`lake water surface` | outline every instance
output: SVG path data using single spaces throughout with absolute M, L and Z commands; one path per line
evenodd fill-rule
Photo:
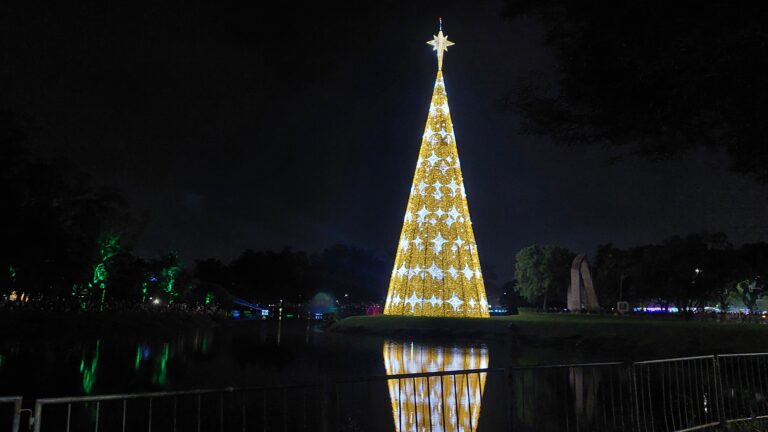
M 323 333 L 313 321 L 285 320 L 280 322 L 270 321 L 233 322 L 210 328 L 185 331 L 173 337 L 146 335 L 139 337 L 116 333 L 100 338 L 84 338 L 76 342 L 56 342 L 36 343 L 6 342 L 0 345 L 0 395 L 22 395 L 28 403 L 39 397 L 73 396 L 207 388 L 250 387 L 347 381 L 362 377 L 505 367 L 522 363 L 530 364 L 579 360 L 575 358 L 559 358 L 563 352 L 514 348 L 509 344 L 496 341 L 420 340 Z M 337 409 L 350 430 L 421 430 L 426 423 L 430 430 L 461 430 L 492 429 L 503 423 L 508 403 L 504 377 L 483 373 L 424 378 L 351 382 L 337 387 Z M 320 396 L 314 395 L 308 403 L 305 391 L 300 411 L 311 411 L 307 406 L 316 406 Z M 94 418 L 92 406 L 84 421 L 89 427 Z M 283 413 L 280 421 L 300 421 Z

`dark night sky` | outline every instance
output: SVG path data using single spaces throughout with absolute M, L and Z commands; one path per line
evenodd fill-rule
M 623 246 L 661 241 L 667 235 L 722 229 L 736 243 L 767 240 L 766 187 L 725 170 L 726 160 L 715 154 L 693 154 L 681 160 L 653 163 L 632 159 L 610 166 L 600 148 L 566 148 L 519 134 L 516 114 L 501 109 L 501 99 L 526 76 L 543 79 L 557 72 L 543 42 L 545 29 L 533 20 L 502 20 L 502 2 L 357 2 L 358 6 L 320 4 L 295 10 L 255 1 L 245 5 L 159 2 L 122 8 L 108 3 L 42 6 L 27 2 L 0 6 L 0 106 L 29 119 L 35 127 L 35 142 L 46 152 L 68 155 L 99 182 L 121 187 L 137 210 L 150 209 L 152 220 L 136 248 L 141 253 L 175 249 L 188 261 L 211 256 L 229 260 L 246 247 L 320 249 L 335 243 L 351 243 L 377 250 L 388 262 L 393 259 L 436 72 L 435 56 L 425 43 L 436 32 L 437 16 L 445 17 L 445 33 L 457 44 L 446 53 L 445 78 L 482 265 L 493 265 L 503 280 L 511 278 L 516 250 L 533 243 L 552 243 L 593 254 L 596 244 L 610 242 Z

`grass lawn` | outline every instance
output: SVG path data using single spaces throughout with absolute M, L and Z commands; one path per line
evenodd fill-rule
M 374 317 L 359 316 L 346 318 L 332 325 L 328 331 L 344 333 L 379 335 L 393 337 L 431 338 L 443 340 L 466 340 L 499 341 L 523 348 L 540 348 L 589 352 L 590 356 L 602 360 L 666 358 L 670 357 L 743 352 L 768 352 L 768 325 L 733 322 L 691 321 L 662 317 L 522 313 L 516 316 L 492 317 L 487 319 L 378 316 Z

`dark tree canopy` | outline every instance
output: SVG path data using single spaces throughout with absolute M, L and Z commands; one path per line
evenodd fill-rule
M 594 263 L 595 286 L 603 306 L 611 306 L 619 298 L 629 301 L 634 305 L 653 304 L 663 307 L 675 305 L 684 313 L 710 305 L 725 310 L 734 303 L 743 302 L 752 310 L 754 302 L 750 305 L 748 300 L 756 300 L 765 295 L 763 282 L 768 274 L 768 243 L 745 244 L 736 249 L 729 243 L 724 233 L 696 233 L 684 237 L 674 236 L 666 239 L 660 244 L 642 245 L 623 250 L 609 244 L 599 246 Z M 739 295 L 739 288 L 749 287 L 747 295 Z
M 557 63 L 556 88 L 546 89 L 532 81 L 517 96 L 516 106 L 524 115 L 524 128 L 527 132 L 550 137 L 564 144 L 601 144 L 617 150 L 615 157 L 628 153 L 659 159 L 681 154 L 698 147 L 723 151 L 730 157 L 731 169 L 768 183 L 768 81 L 764 77 L 768 67 L 767 44 L 768 4 L 761 2 L 710 0 L 695 2 L 667 2 L 643 0 L 574 2 L 565 0 L 507 0 L 506 16 L 513 18 L 525 15 L 535 16 L 549 26 L 547 42 L 553 49 Z
M 334 245 L 318 253 L 310 253 L 285 248 L 279 252 L 246 250 L 228 265 L 216 259 L 201 260 L 197 262 L 193 273 L 198 281 L 212 288 L 223 290 L 232 295 L 253 302 L 276 302 L 281 300 L 298 303 L 306 302 L 319 293 L 330 294 L 336 298 L 354 302 L 379 301 L 386 288 L 388 273 L 386 264 L 371 251 L 350 245 Z
M 5 220 L 0 229 L 0 268 L 5 272 L 13 268 L 14 278 L 0 277 L 0 288 L 3 292 L 18 289 L 26 292 L 59 295 L 69 294 L 72 285 L 87 283 L 100 255 L 100 240 L 109 235 L 118 235 L 124 247 L 129 247 L 146 222 L 134 217 L 126 200 L 117 190 L 93 187 L 87 175 L 68 160 L 53 160 L 35 155 L 28 151 L 30 136 L 11 113 L 3 111 L 0 115 L 0 192 L 3 198 L 3 215 Z
M 514 287 L 521 297 L 533 304 L 541 304 L 545 310 L 548 303 L 564 304 L 566 292 L 570 278 L 570 266 L 576 254 L 565 248 L 551 245 L 531 245 L 521 250 L 516 254 L 515 273 L 515 282 Z

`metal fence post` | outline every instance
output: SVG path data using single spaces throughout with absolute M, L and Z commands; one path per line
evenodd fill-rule
M 629 370 L 631 375 L 633 392 L 631 392 L 630 404 L 630 409 L 634 408 L 634 415 L 636 419 L 637 429 L 638 432 L 641 430 L 640 421 L 639 399 L 639 394 L 638 390 L 636 372 L 636 367 L 634 363 L 631 363 Z M 634 400 L 634 404 L 631 403 L 632 400 Z
M 11 432 L 18 432 L 20 428 L 21 420 L 21 413 L 29 410 L 22 410 L 22 396 L 0 396 L 0 405 L 10 404 L 12 405 L 11 426 Z
M 21 412 L 22 406 L 22 398 L 18 398 L 14 403 L 13 423 L 12 424 L 11 432 L 18 432 L 20 427 Z
M 322 387 L 322 396 L 321 411 L 323 432 L 336 432 L 336 391 L 335 384 L 330 382 L 325 382 Z
M 724 394 L 721 374 L 720 372 L 719 359 L 717 355 L 713 355 L 713 371 L 714 391 L 715 395 L 714 399 L 717 405 L 716 412 L 717 421 L 722 425 L 726 423 L 725 414 L 725 407 Z
M 505 391 L 504 390 L 505 397 L 506 413 L 505 417 L 506 425 L 506 430 L 510 431 L 513 430 L 514 406 L 514 392 L 512 376 L 511 370 L 508 367 L 503 370 L 504 375 L 504 379 Z
M 34 428 L 34 432 L 40 432 L 42 417 L 42 405 L 38 400 L 35 405 L 35 409 L 34 418 L 32 418 L 32 420 Z
M 490 369 L 473 369 L 377 376 L 338 380 L 327 378 L 323 383 L 241 389 L 264 392 L 264 430 L 271 429 L 268 418 L 279 421 L 267 414 L 267 391 L 283 391 L 282 428 L 288 430 L 293 424 L 287 392 L 291 389 L 315 389 L 318 393 L 319 410 L 313 410 L 314 415 L 319 415 L 320 429 L 325 432 L 337 432 L 339 427 L 347 427 L 356 423 L 357 412 L 340 403 L 350 401 L 349 385 L 378 382 L 398 384 L 389 389 L 396 429 L 402 427 L 400 416 L 407 415 L 411 404 L 400 396 L 402 383 L 413 383 L 412 407 L 418 429 L 432 428 L 432 406 L 437 396 L 432 394 L 431 380 L 435 378 L 440 386 L 440 421 L 444 423 L 453 416 L 460 418 L 459 408 L 465 405 L 459 398 L 459 391 L 466 386 L 467 413 L 473 414 L 472 406 L 482 402 L 484 375 L 496 390 L 499 382 L 505 387 L 492 392 L 504 400 L 493 400 L 493 412 L 492 423 L 507 430 L 514 430 L 530 422 L 540 424 L 540 406 L 525 406 L 531 401 L 537 402 L 540 395 L 552 387 L 553 395 L 559 396 L 562 388 L 563 402 L 554 400 L 542 402 L 568 405 L 573 402 L 568 395 L 595 399 L 597 414 L 602 414 L 602 425 L 621 423 L 622 430 L 634 431 L 657 430 L 694 430 L 731 422 L 748 421 L 758 416 L 768 418 L 768 406 L 753 407 L 748 402 L 759 396 L 768 382 L 768 353 L 728 354 L 642 361 L 627 363 L 620 362 L 527 366 Z M 129 400 L 146 400 L 150 408 L 144 413 L 132 414 L 131 418 L 145 415 L 151 428 L 153 418 L 163 415 L 162 404 L 152 407 L 153 401 L 172 399 L 175 424 L 177 397 L 196 398 L 198 410 L 192 409 L 188 420 L 193 423 L 196 416 L 200 430 L 202 395 L 219 395 L 218 407 L 212 405 L 210 411 L 218 410 L 219 429 L 228 427 L 226 393 L 233 394 L 234 388 L 221 389 L 212 389 L 36 399 L 33 410 L 22 408 L 21 396 L 0 397 L 0 403 L 13 405 L 12 432 L 31 431 L 40 432 L 44 408 L 50 417 L 61 409 L 67 409 L 67 425 L 72 404 L 100 404 L 104 411 L 102 421 L 109 418 L 106 402 L 123 403 L 115 412 L 126 423 L 126 405 Z M 609 379 L 600 384 L 600 378 L 592 368 L 590 392 L 584 393 L 578 380 L 571 383 L 573 389 L 569 392 L 567 372 L 564 378 L 562 371 L 571 368 L 608 367 Z M 552 424 L 563 423 L 563 429 L 595 426 L 599 421 L 584 416 L 583 404 L 576 402 L 575 419 L 567 408 L 565 418 L 544 419 Z M 470 388 L 470 379 L 475 373 L 478 379 L 479 395 Z M 468 428 L 477 428 L 477 417 L 469 417 Z M 614 376 L 619 376 L 619 395 L 614 393 Z M 57 416 L 47 420 L 48 428 L 56 428 Z M 419 392 L 419 383 L 426 384 L 426 396 Z M 450 401 L 457 411 L 445 413 Z M 247 409 L 243 395 L 243 428 Z M 420 404 L 421 395 L 427 404 L 425 412 Z M 526 388 L 526 374 L 533 379 Z M 458 382 L 459 376 L 468 380 L 462 384 Z M 20 419 L 24 413 L 29 413 L 29 419 Z M 445 387 L 454 387 L 447 394 Z M 607 417 L 609 408 L 613 419 Z M 616 402 L 620 413 L 617 419 Z M 210 419 L 215 426 L 216 416 Z M 96 418 L 96 427 L 102 427 Z M 728 396 L 732 388 L 735 395 Z M 559 379 L 550 383 L 552 377 Z

